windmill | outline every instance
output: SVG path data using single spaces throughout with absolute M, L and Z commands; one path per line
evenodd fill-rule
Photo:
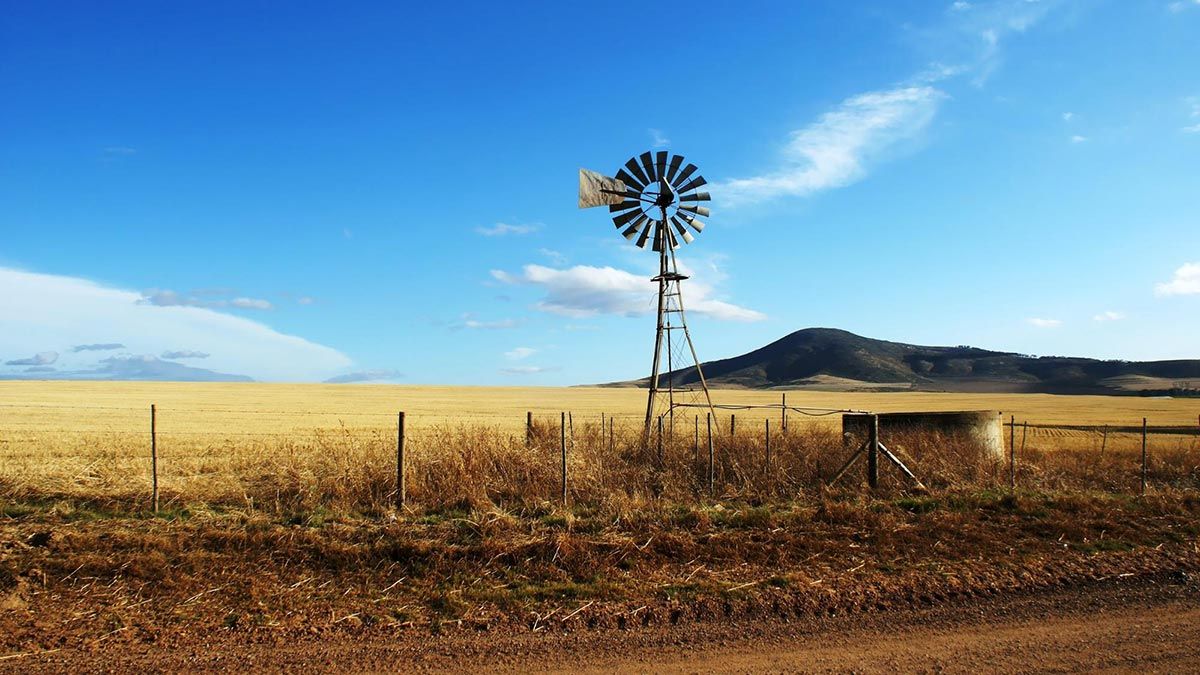
M 710 201 L 710 194 L 696 191 L 707 183 L 694 164 L 686 163 L 682 156 L 660 151 L 630 158 L 613 178 L 582 168 L 579 174 L 579 208 L 608 206 L 614 224 L 624 237 L 643 250 L 648 242 L 659 257 L 659 273 L 650 280 L 657 283 L 658 294 L 655 342 L 646 412 L 644 433 L 648 435 L 655 419 L 665 417 L 673 430 L 676 407 L 701 404 L 698 394 L 702 394 L 702 405 L 712 410 L 711 397 L 687 327 L 681 285 L 688 277 L 680 273 L 675 254 L 677 248 L 694 240 L 693 232 L 700 234 L 706 225 L 698 218 L 710 216 L 709 208 L 698 204 Z M 694 367 L 700 389 L 677 387 L 675 379 Z

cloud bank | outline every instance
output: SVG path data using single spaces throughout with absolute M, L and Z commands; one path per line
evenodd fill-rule
M 93 348 L 97 345 L 117 349 L 122 344 L 142 362 L 94 361 L 89 348 L 59 355 L 59 369 L 68 373 L 91 373 L 93 377 L 120 376 L 136 368 L 158 368 L 148 360 L 183 343 L 210 356 L 207 363 L 216 374 L 230 374 L 271 381 L 320 381 L 351 367 L 351 359 L 335 349 L 276 331 L 261 323 L 206 307 L 147 303 L 142 293 L 108 286 L 77 277 L 42 274 L 0 267 L 0 353 L 34 354 L 71 345 Z M 114 341 L 96 344 L 98 335 Z M 190 372 L 175 370 L 178 375 Z

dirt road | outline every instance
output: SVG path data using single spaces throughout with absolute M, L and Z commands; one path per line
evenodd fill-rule
M 548 672 L 1105 672 L 1200 672 L 1200 583 L 1180 574 L 1170 578 L 1107 581 L 1051 592 L 940 606 L 922 610 L 819 617 L 790 621 L 705 622 L 652 629 L 579 631 L 553 634 L 528 632 L 498 633 L 452 630 L 433 636 L 426 630 L 408 630 L 390 638 L 345 634 L 303 637 L 266 631 L 175 635 L 154 643 L 110 642 L 40 654 L 10 655 L 0 662 L 0 669 L 57 671 L 110 670 L 114 672 L 202 670 L 276 671 L 281 670 Z

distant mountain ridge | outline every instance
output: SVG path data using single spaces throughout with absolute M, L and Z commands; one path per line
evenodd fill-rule
M 770 388 L 774 387 L 871 391 L 892 390 L 1082 394 L 1132 394 L 1171 393 L 1185 395 L 1200 394 L 1200 359 L 1140 362 L 1052 356 L 1042 357 L 963 346 L 949 347 L 915 345 L 867 338 L 843 330 L 827 328 L 801 329 L 761 348 L 736 357 L 702 363 L 704 374 L 710 385 L 747 388 Z M 694 384 L 697 379 L 694 369 L 673 373 L 676 385 Z M 634 382 L 613 383 L 617 386 L 648 386 L 648 377 Z

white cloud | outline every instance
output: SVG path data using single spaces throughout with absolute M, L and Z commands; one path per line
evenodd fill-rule
M 937 89 L 927 86 L 906 86 L 889 90 L 870 92 L 851 97 L 810 125 L 793 132 L 784 150 L 783 166 L 769 173 L 726 181 L 713 186 L 714 195 L 726 205 L 759 202 L 782 196 L 806 196 L 825 190 L 846 186 L 864 177 L 870 164 L 881 160 L 883 155 L 899 143 L 919 136 L 928 126 L 945 96 Z
M 272 309 L 272 305 L 268 300 L 240 297 L 233 299 L 229 302 L 230 306 L 238 308 L 249 309 L 267 310 Z
M 164 351 L 159 358 L 166 360 L 187 359 L 191 358 L 202 359 L 208 358 L 211 354 L 194 350 L 176 350 L 172 351 Z
M 523 266 L 521 273 L 516 275 L 499 270 L 492 270 L 492 276 L 502 282 L 512 284 L 530 284 L 545 288 L 546 297 L 535 305 L 539 310 L 557 315 L 578 318 L 607 314 L 625 316 L 639 316 L 654 313 L 656 286 L 648 278 L 615 268 L 578 265 L 567 269 L 557 269 L 532 264 Z M 713 298 L 711 286 L 694 279 L 684 285 L 684 307 L 690 313 L 730 321 L 757 321 L 767 318 L 762 313 Z
M 387 380 L 395 380 L 403 377 L 403 374 L 395 370 L 387 369 L 374 369 L 372 370 L 356 371 L 332 377 L 324 380 L 325 383 L 336 384 L 357 383 Z
M 530 366 L 511 366 L 502 368 L 501 367 L 500 372 L 513 375 L 530 375 L 558 371 L 560 367 Z
M 163 306 L 145 302 L 142 293 L 103 285 L 86 279 L 0 268 L 0 353 L 33 353 L 57 345 L 79 345 L 92 343 L 98 337 L 125 345 L 135 354 L 156 354 L 183 344 L 212 355 L 207 363 L 216 371 L 246 375 L 260 380 L 313 381 L 324 379 L 350 366 L 351 360 L 337 350 L 273 330 L 264 324 L 204 307 L 186 306 Z M 62 355 L 63 369 L 95 367 L 94 356 L 84 352 Z
M 1070 137 L 1070 141 L 1075 144 L 1083 143 L 1088 141 L 1087 137 L 1080 135 L 1074 135 Z
M 519 324 L 515 319 L 507 318 L 487 321 L 476 319 L 473 314 L 465 313 L 460 317 L 461 321 L 449 326 L 451 330 L 456 330 L 464 328 L 470 329 L 491 330 L 509 329 L 514 328 Z
M 558 251 L 546 248 L 539 248 L 538 252 L 550 260 L 552 264 L 559 266 L 566 265 L 568 261 L 565 255 Z
M 1200 7 L 1200 0 L 1177 0 L 1167 4 L 1168 11 L 1175 13 L 1181 12 L 1191 7 Z
M 1188 295 L 1200 294 L 1200 262 L 1185 263 L 1176 270 L 1171 281 L 1160 283 L 1155 286 L 1155 294 L 1159 296 Z
M 1109 310 L 1093 316 L 1093 320 L 1099 322 L 1105 322 L 1116 321 L 1124 319 L 1125 315 L 1119 312 Z
M 1190 118 L 1195 119 L 1200 118 L 1200 97 L 1188 97 L 1185 101 L 1190 108 Z M 1186 126 L 1180 129 L 1185 133 L 1200 133 L 1200 122 L 1192 125 Z
M 670 145 L 670 139 L 665 137 L 659 129 L 651 128 L 647 130 L 652 140 L 652 144 L 654 148 L 658 148 L 665 147 Z
M 1063 324 L 1062 320 L 1045 318 L 1029 318 L 1025 321 L 1031 325 L 1038 328 L 1055 328 L 1059 327 Z
M 58 359 L 59 355 L 57 351 L 44 351 L 27 358 L 22 358 L 6 361 L 4 365 L 13 366 L 43 366 L 55 363 Z
M 1062 118 L 1064 122 L 1071 122 L 1074 117 L 1074 112 L 1062 112 Z
M 474 230 L 479 234 L 491 237 L 496 236 L 517 235 L 523 235 L 531 233 L 537 230 L 539 226 L 535 224 L 512 224 L 499 222 L 490 227 L 478 227 Z
M 963 0 L 955 0 L 950 7 L 950 11 L 965 11 L 971 8 L 971 4 Z
M 521 360 L 529 357 L 537 352 L 537 350 L 529 347 L 517 347 L 504 353 L 505 358 L 512 360 Z
M 138 303 L 164 307 L 180 306 L 185 307 L 201 307 L 212 308 L 233 307 L 243 309 L 270 310 L 274 307 L 268 300 L 240 297 L 228 300 L 224 299 L 204 299 L 198 296 L 222 295 L 228 293 L 229 289 L 202 289 L 193 291 L 187 296 L 168 289 L 151 289 L 143 294 Z

